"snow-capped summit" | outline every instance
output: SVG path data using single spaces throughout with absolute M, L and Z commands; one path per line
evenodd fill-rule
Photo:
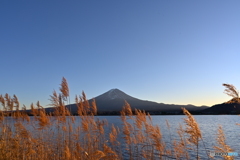
M 98 99 L 105 99 L 112 100 L 116 99 L 123 100 L 136 99 L 126 94 L 120 90 L 116 88 L 114 89 L 112 89 L 99 96 L 98 95 Z
M 108 91 L 108 95 L 110 99 L 113 99 L 118 98 L 118 95 L 116 90 L 118 89 L 112 89 Z

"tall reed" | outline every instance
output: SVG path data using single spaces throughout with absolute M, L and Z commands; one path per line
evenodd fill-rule
M 54 112 L 49 113 L 41 106 L 39 102 L 30 105 L 31 111 L 28 112 L 25 105 L 21 111 L 19 100 L 15 94 L 12 99 L 8 94 L 0 95 L 0 103 L 2 107 L 0 111 L 0 160 L 40 160 L 44 159 L 53 160 L 118 160 L 126 159 L 135 160 L 157 160 L 174 159 L 178 160 L 189 159 L 199 159 L 200 141 L 203 141 L 202 134 L 197 122 L 191 114 L 184 108 L 183 112 L 187 117 L 184 119 L 185 125 L 180 124 L 177 131 L 178 137 L 174 139 L 171 135 L 172 131 L 168 122 L 166 122 L 168 127 L 169 132 L 170 142 L 166 143 L 162 134 L 162 130 L 159 125 L 154 125 L 152 121 L 152 117 L 144 111 L 136 109 L 132 109 L 129 103 L 125 102 L 120 118 L 122 122 L 122 126 L 117 126 L 105 120 L 100 120 L 95 117 L 97 113 L 97 106 L 95 100 L 89 102 L 84 92 L 80 95 L 76 95 L 75 101 L 77 108 L 77 112 L 78 116 L 73 116 L 71 111 L 65 103 L 70 100 L 69 95 L 68 83 L 64 77 L 59 89 L 60 93 L 54 90 L 50 98 L 50 105 L 54 108 Z M 233 151 L 226 143 L 222 128 L 219 126 L 217 138 L 218 146 L 214 146 L 214 149 L 219 152 L 229 152 Z M 195 148 L 196 157 L 190 157 L 191 148 Z M 207 153 L 202 159 L 208 159 Z M 235 157 L 223 157 L 226 159 L 232 159 Z

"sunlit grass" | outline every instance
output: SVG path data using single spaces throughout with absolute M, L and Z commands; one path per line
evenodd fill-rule
M 121 118 L 122 124 L 121 129 L 113 125 L 110 126 L 106 120 L 99 120 L 94 117 L 97 113 L 97 107 L 95 101 L 90 104 L 87 100 L 84 91 L 81 96 L 76 96 L 75 100 L 78 110 L 78 114 L 81 121 L 76 121 L 76 116 L 72 116 L 71 113 L 66 106 L 69 102 L 69 91 L 66 79 L 64 77 L 58 94 L 55 90 L 50 97 L 51 105 L 56 108 L 53 113 L 46 113 L 45 109 L 37 101 L 36 108 L 34 104 L 31 105 L 31 111 L 32 117 L 27 113 L 25 105 L 21 111 L 19 107 L 20 102 L 15 94 L 12 99 L 7 93 L 5 96 L 0 95 L 0 101 L 3 109 L 0 112 L 0 160 L 18 160 L 22 159 L 27 160 L 40 160 L 44 159 L 53 160 L 111 160 L 132 159 L 140 160 L 145 159 L 149 160 L 168 159 L 186 160 L 195 159 L 199 159 L 199 143 L 203 143 L 202 134 L 193 116 L 184 108 L 183 111 L 186 116 L 184 124 L 180 125 L 177 131 L 178 138 L 174 140 L 171 136 L 171 129 L 170 123 L 166 122 L 169 130 L 170 144 L 166 144 L 163 139 L 160 126 L 152 124 L 151 116 L 143 111 L 135 109 L 134 111 L 126 101 L 121 112 Z M 219 127 L 216 139 L 218 146 L 212 146 L 217 151 L 221 152 L 234 151 L 226 144 L 223 129 Z M 206 154 L 204 159 L 213 159 L 205 148 Z M 196 156 L 190 157 L 189 152 L 194 152 Z M 224 157 L 224 159 L 232 159 L 235 157 Z M 110 129 L 107 132 L 106 128 Z

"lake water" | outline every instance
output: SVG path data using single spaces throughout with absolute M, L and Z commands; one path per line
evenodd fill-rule
M 194 117 L 198 123 L 203 137 L 203 141 L 204 142 L 200 141 L 199 148 L 199 156 L 203 159 L 207 159 L 206 150 L 210 152 L 214 150 L 212 146 L 217 145 L 216 141 L 218 126 L 221 125 L 223 129 L 226 138 L 226 142 L 233 150 L 239 154 L 239 156 L 236 156 L 235 159 L 240 159 L 240 126 L 235 124 L 240 122 L 240 116 L 236 115 L 195 115 Z M 154 115 L 156 116 L 151 116 L 153 124 L 160 126 L 161 131 L 163 139 L 168 145 L 171 139 L 175 139 L 179 139 L 177 132 L 179 125 L 180 124 L 184 125 L 184 120 L 182 119 L 187 117 L 183 115 L 168 115 L 162 116 Z M 121 129 L 122 125 L 121 117 L 117 116 L 95 116 L 96 119 L 104 120 L 104 119 L 108 121 L 109 125 L 113 124 Z M 78 127 L 81 121 L 80 117 L 76 117 L 75 116 L 76 120 L 73 126 Z M 170 131 L 169 131 L 166 123 L 166 119 L 170 125 Z M 195 153 L 190 154 L 190 156 L 195 158 Z M 216 157 L 216 159 L 223 159 L 220 157 Z M 11 120 L 10 122 L 15 122 Z M 106 128 L 107 130 L 110 128 Z M 30 117 L 33 118 L 35 117 Z M 170 137 L 171 134 L 171 138 Z
M 221 125 L 223 129 L 225 136 L 227 145 L 229 145 L 234 151 L 238 153 L 239 156 L 235 157 L 235 159 L 240 159 L 240 126 L 235 124 L 240 122 L 240 116 L 236 115 L 194 115 L 195 120 L 198 122 L 203 138 L 203 142 L 201 140 L 199 145 L 200 151 L 200 155 L 201 159 L 207 159 L 206 152 L 203 143 L 204 142 L 205 146 L 208 151 L 214 151 L 213 146 L 217 145 L 216 140 L 218 128 L 219 125 Z M 170 142 L 170 136 L 169 136 L 171 133 L 171 138 L 174 139 L 178 139 L 178 135 L 176 131 L 178 130 L 179 124 L 184 124 L 184 120 L 183 119 L 187 117 L 183 115 L 170 115 L 162 116 L 156 115 L 154 116 L 150 116 L 152 117 L 152 121 L 154 125 L 159 125 L 161 130 L 162 135 L 165 142 Z M 109 123 L 110 122 L 120 127 L 122 123 L 119 116 L 98 116 L 99 119 L 107 119 Z M 170 133 L 169 132 L 166 122 L 166 119 L 170 125 Z M 222 159 L 221 157 L 217 157 L 217 159 Z

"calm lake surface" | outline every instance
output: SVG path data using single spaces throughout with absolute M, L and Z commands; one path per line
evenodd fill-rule
M 203 159 L 207 159 L 206 154 L 204 147 L 205 144 L 205 146 L 208 151 L 214 151 L 213 146 L 218 144 L 216 142 L 218 127 L 220 125 L 222 126 L 226 139 L 226 143 L 236 152 L 240 155 L 240 126 L 235 124 L 240 122 L 240 116 L 236 115 L 194 115 L 195 120 L 198 122 L 203 137 L 204 145 L 203 144 L 202 140 L 201 142 L 200 140 L 200 157 Z M 159 125 L 161 130 L 162 135 L 165 142 L 170 142 L 170 138 L 175 139 L 179 139 L 177 132 L 177 130 L 179 126 L 179 124 L 184 124 L 184 120 L 183 119 L 187 117 L 183 115 L 170 115 L 162 116 L 157 115 L 153 116 L 150 117 L 152 117 L 152 121 L 154 125 Z M 99 116 L 96 118 L 102 119 L 106 119 L 110 123 L 112 123 L 118 126 L 121 126 L 122 122 L 119 116 Z M 170 133 L 169 131 L 166 123 L 166 119 L 170 125 Z M 240 156 L 236 157 L 234 158 L 236 159 L 240 159 Z M 216 157 L 216 159 L 223 159 L 220 157 Z M 170 137 L 171 134 L 171 138 Z
M 239 154 L 235 159 L 240 159 L 240 126 L 235 124 L 240 123 L 240 116 L 236 115 L 194 115 L 194 117 L 198 123 L 203 137 L 203 141 L 204 142 L 200 141 L 199 148 L 199 156 L 203 159 L 207 159 L 206 150 L 210 152 L 210 151 L 214 151 L 213 146 L 215 145 L 217 146 L 216 140 L 217 136 L 218 126 L 221 125 L 223 129 L 226 138 L 226 142 L 233 150 Z M 187 116 L 181 115 L 165 115 L 163 116 L 156 115 L 152 116 L 151 115 L 153 124 L 160 126 L 161 131 L 163 139 L 167 144 L 174 139 L 178 140 L 179 138 L 177 132 L 178 127 L 179 129 L 179 124 L 182 124 L 184 128 L 184 119 Z M 109 125 L 108 126 L 105 133 L 108 133 L 110 128 L 111 124 L 113 124 L 121 129 L 122 127 L 122 122 L 120 116 L 95 116 L 96 119 L 103 120 L 107 120 Z M 81 121 L 81 117 L 75 117 L 76 119 L 72 127 L 78 127 Z M 196 153 L 192 152 L 194 153 L 190 153 L 190 156 L 195 158 Z M 167 126 L 166 119 L 170 125 L 170 131 Z M 222 159 L 222 157 L 216 157 L 216 159 Z M 33 118 L 35 117 L 30 117 Z

